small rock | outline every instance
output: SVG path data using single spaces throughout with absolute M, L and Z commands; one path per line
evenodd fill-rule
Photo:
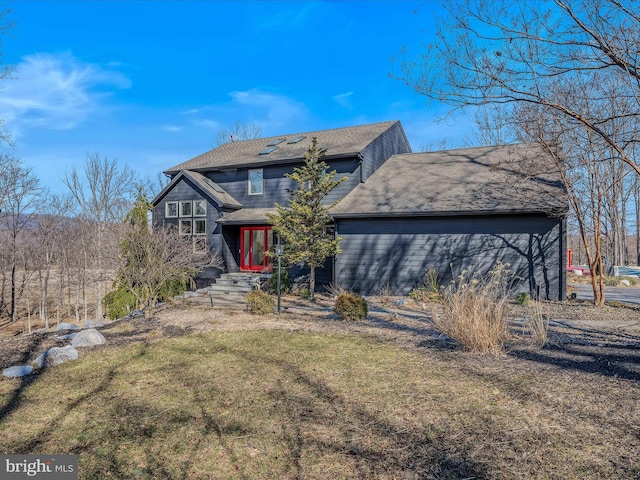
M 78 325 L 69 323 L 62 323 L 58 324 L 54 331 L 71 330 L 80 330 L 80 328 Z
M 11 378 L 22 377 L 31 374 L 33 370 L 33 367 L 28 365 L 23 365 L 19 366 L 15 366 L 9 367 L 3 370 L 2 374 L 6 377 Z
M 404 305 L 405 301 L 404 303 L 404 299 L 399 299 L 398 301 L 397 299 L 395 303 L 399 305 Z
M 71 333 L 69 334 L 68 334 L 57 336 L 55 338 L 63 340 L 67 340 L 72 339 L 78 334 L 76 333 Z
M 95 328 L 104 326 L 105 325 L 103 321 L 99 320 L 88 320 L 84 322 L 84 328 L 87 329 Z
M 104 344 L 106 343 L 106 339 L 98 330 L 94 329 L 86 329 L 76 334 L 72 341 L 72 346 L 76 348 L 83 347 L 87 347 Z
M 605 345 L 602 343 L 598 343 L 597 346 L 603 348 Z
M 141 316 L 145 315 L 143 314 L 145 313 L 139 310 L 133 310 L 129 312 L 130 313 L 126 316 L 132 318 Z
M 625 286 L 629 286 L 631 285 L 630 281 L 626 279 L 622 279 L 620 282 L 620 285 Z
M 78 360 L 78 352 L 71 344 L 64 347 L 52 347 L 36 358 L 31 364 L 37 368 L 47 368 L 61 364 L 71 360 Z

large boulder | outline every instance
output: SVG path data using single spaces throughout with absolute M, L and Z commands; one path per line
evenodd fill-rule
M 75 334 L 72 340 L 72 346 L 76 348 L 83 347 L 88 347 L 97 345 L 101 345 L 106 343 L 106 338 L 97 330 L 92 328 L 90 329 L 83 330 Z
M 52 347 L 36 358 L 31 364 L 37 368 L 47 368 L 61 364 L 71 360 L 78 360 L 78 352 L 71 344 L 64 347 Z
M 22 377 L 28 375 L 33 372 L 33 367 L 28 365 L 21 365 L 9 367 L 3 370 L 2 373 L 5 377 L 11 378 Z

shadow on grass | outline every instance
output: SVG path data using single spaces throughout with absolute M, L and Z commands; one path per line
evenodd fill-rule
M 22 396 L 25 390 L 33 384 L 38 381 L 41 372 L 37 371 L 36 372 L 21 378 L 19 384 L 6 401 L 0 408 L 0 425 L 4 421 L 9 414 L 19 407 Z M 32 354 L 38 350 L 40 346 L 45 340 L 45 336 L 41 335 L 33 335 L 31 343 L 23 350 L 21 356 L 15 363 L 17 365 L 24 365 L 30 362 Z
M 106 471 L 114 478 L 134 478 L 134 471 L 139 471 L 137 478 L 162 478 L 181 479 L 202 478 L 202 471 L 208 464 L 194 465 L 205 451 L 211 454 L 212 438 L 219 445 L 221 468 L 212 478 L 289 478 L 294 479 L 335 477 L 328 471 L 310 471 L 321 465 L 337 468 L 342 479 L 347 471 L 349 478 L 483 478 L 487 476 L 486 466 L 475 461 L 472 452 L 457 442 L 451 442 L 446 432 L 436 433 L 425 427 L 396 425 L 372 408 L 335 391 L 318 375 L 312 374 L 278 354 L 260 354 L 253 350 L 216 345 L 208 347 L 207 355 L 222 355 L 242 364 L 267 369 L 271 375 L 267 391 L 246 391 L 247 396 L 265 394 L 268 399 L 261 408 L 268 408 L 267 425 L 275 425 L 272 431 L 263 431 L 251 423 L 249 406 L 238 407 L 232 419 L 223 415 L 218 401 L 225 396 L 224 390 L 212 392 L 215 386 L 205 385 L 196 374 L 185 374 L 185 365 L 194 363 L 199 351 L 191 351 L 183 364 L 162 364 L 162 374 L 175 380 L 175 390 L 190 392 L 188 403 L 184 408 L 161 411 L 141 401 L 119 399 L 109 407 L 109 418 L 113 419 L 105 445 L 85 444 L 72 453 L 90 452 L 100 459 L 82 472 L 83 479 L 103 479 Z M 174 438 L 182 433 L 186 422 L 191 428 L 188 440 L 177 444 L 176 459 L 166 461 L 173 455 L 157 438 Z M 119 450 L 119 444 L 135 444 L 138 466 L 133 465 L 124 451 Z M 48 432 L 43 432 L 38 440 L 23 446 L 25 451 L 32 451 L 42 444 Z M 87 395 L 98 394 L 116 371 L 116 366 L 105 378 L 101 385 Z M 260 450 L 259 459 L 248 458 L 247 451 L 252 448 Z M 76 407 L 82 398 L 69 406 L 69 410 Z M 58 419 L 50 429 L 57 429 Z M 162 419 L 157 426 L 153 419 Z M 255 438 L 255 447 L 248 445 Z

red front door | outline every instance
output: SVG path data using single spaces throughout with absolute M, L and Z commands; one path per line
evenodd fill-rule
M 273 243 L 273 233 L 271 227 L 260 226 L 262 227 L 241 227 L 240 233 L 241 237 L 240 242 L 240 270 L 260 271 L 267 270 L 271 270 L 271 261 L 266 254 L 272 247 Z

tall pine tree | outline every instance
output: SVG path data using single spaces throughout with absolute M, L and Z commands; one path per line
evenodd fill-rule
M 277 213 L 268 216 L 269 221 L 273 226 L 273 230 L 281 237 L 284 250 L 282 261 L 288 266 L 303 262 L 310 270 L 310 295 L 313 300 L 315 285 L 315 270 L 324 264 L 326 259 L 340 253 L 339 244 L 341 239 L 327 235 L 327 225 L 331 224 L 329 210 L 338 201 L 325 205 L 322 199 L 348 177 L 335 180 L 336 170 L 328 171 L 329 166 L 321 159 L 327 150 L 318 147 L 316 137 L 305 154 L 304 166 L 294 168 L 293 173 L 284 175 L 298 184 L 296 190 L 286 189 L 290 196 L 287 208 L 276 203 Z

